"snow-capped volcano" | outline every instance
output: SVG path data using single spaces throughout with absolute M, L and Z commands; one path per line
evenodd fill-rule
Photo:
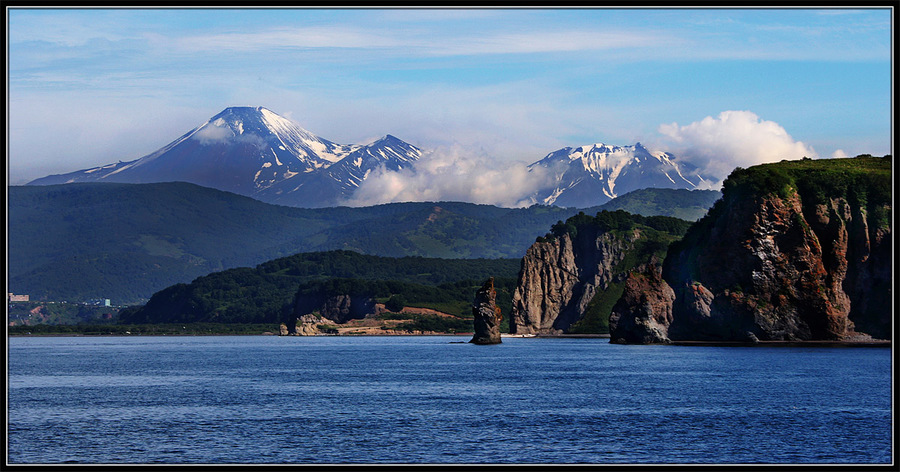
M 183 181 L 253 197 L 265 201 L 281 200 L 285 204 L 310 207 L 323 206 L 356 188 L 370 170 L 384 164 L 388 170 L 398 170 L 415 161 L 422 154 L 417 148 L 389 135 L 369 145 L 341 145 L 314 135 L 294 122 L 262 107 L 229 107 L 194 129 L 157 151 L 139 159 L 60 175 L 53 175 L 32 181 L 30 185 L 44 185 L 75 182 L 108 182 L 139 183 Z M 311 195 L 306 191 L 307 183 L 321 179 L 335 182 L 330 193 Z M 302 189 L 305 195 L 293 196 L 289 195 Z
M 584 208 L 602 204 L 620 195 L 639 189 L 651 187 L 659 188 L 696 189 L 705 181 L 693 166 L 676 163 L 674 156 L 666 152 L 651 152 L 639 143 L 631 146 L 614 146 L 598 143 L 575 148 L 567 147 L 550 153 L 542 159 L 530 165 L 529 170 L 543 168 L 552 173 L 552 184 L 536 193 L 532 198 L 537 203 L 560 206 Z

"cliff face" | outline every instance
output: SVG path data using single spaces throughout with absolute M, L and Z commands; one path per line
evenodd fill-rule
M 317 312 L 320 316 L 338 323 L 345 323 L 353 319 L 361 319 L 375 310 L 375 301 L 370 297 L 364 296 L 338 295 L 328 296 L 317 294 L 297 296 L 294 303 L 293 315 L 302 319 L 306 315 Z
M 608 234 L 578 235 L 573 239 L 568 233 L 554 240 L 534 243 L 527 251 L 523 261 L 516 290 L 513 295 L 510 329 L 512 334 L 561 334 L 582 317 L 588 304 L 598 290 L 604 290 L 617 274 L 613 268 L 624 259 L 625 252 L 639 235 L 637 231 L 623 239 Z
M 735 175 L 735 185 L 726 184 L 723 200 L 677 244 L 670 248 L 660 279 L 654 285 L 629 283 L 614 311 L 615 323 L 611 322 L 612 339 L 621 342 L 667 342 L 671 340 L 717 340 L 740 341 L 793 340 L 840 340 L 891 339 L 891 226 L 882 216 L 890 213 L 889 200 L 874 190 L 883 189 L 882 178 L 889 179 L 889 173 L 869 174 L 867 169 L 848 168 L 860 175 L 841 188 L 829 183 L 828 191 L 816 191 L 826 178 L 842 178 L 832 169 L 819 175 L 811 174 L 827 166 L 866 164 L 862 163 L 806 163 L 758 170 L 749 169 Z M 655 338 L 644 336 L 641 320 L 656 319 L 661 335 Z M 655 277 L 651 267 L 633 275 L 635 279 Z M 643 299 L 659 301 L 650 314 Z M 670 311 L 667 323 L 661 314 Z M 760 181 L 769 183 L 768 187 L 755 184 Z
M 608 231 L 602 228 L 582 226 L 575 234 L 567 233 L 551 239 L 537 241 L 528 249 L 523 259 L 517 287 L 513 295 L 513 304 L 510 316 L 510 332 L 514 334 L 558 334 L 568 332 L 571 326 L 582 318 L 595 295 L 607 289 L 613 281 L 624 281 L 625 271 L 622 267 L 625 260 L 645 236 L 646 229 L 636 227 L 621 231 Z
M 626 280 L 624 293 L 612 310 L 609 321 L 611 329 L 610 342 L 622 344 L 647 344 L 668 343 L 668 328 L 674 318 L 672 312 L 675 294 L 662 278 L 658 265 L 645 265 L 629 274 Z

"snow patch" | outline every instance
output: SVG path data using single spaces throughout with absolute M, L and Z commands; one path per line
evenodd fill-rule
M 275 161 L 276 165 L 280 166 L 284 166 L 283 165 L 278 158 L 278 156 L 273 149 L 271 151 L 275 159 Z

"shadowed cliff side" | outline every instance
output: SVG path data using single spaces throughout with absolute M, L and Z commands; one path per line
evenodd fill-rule
M 628 284 L 611 322 L 612 342 L 727 341 L 860 341 L 891 338 L 891 158 L 860 158 L 789 161 L 735 170 L 724 183 L 723 198 L 677 243 L 671 246 L 657 284 Z M 665 336 L 642 338 L 641 320 L 657 319 Z M 630 276 L 636 280 L 655 277 L 652 266 Z M 661 301 L 648 310 L 641 297 Z M 672 311 L 668 323 L 663 321 L 665 312 Z M 670 290 L 674 297 L 660 295 Z
M 622 344 L 647 344 L 668 343 L 668 329 L 673 319 L 672 310 L 675 294 L 662 278 L 660 265 L 657 260 L 643 265 L 628 274 L 623 294 L 611 311 L 609 322 L 611 329 L 610 342 Z
M 496 291 L 494 288 L 494 279 L 490 277 L 476 293 L 472 309 L 474 320 L 474 334 L 473 338 L 470 342 L 476 344 L 497 344 L 501 343 L 500 329 L 499 326 L 502 319 L 500 308 L 496 304 Z

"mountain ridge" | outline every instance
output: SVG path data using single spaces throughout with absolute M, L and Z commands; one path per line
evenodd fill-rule
M 146 183 L 181 181 L 248 196 L 264 202 L 303 208 L 319 208 L 345 205 L 352 201 L 356 191 L 373 171 L 396 172 L 413 167 L 427 153 L 389 133 L 368 144 L 338 144 L 314 134 L 293 121 L 262 107 L 228 107 L 188 132 L 159 149 L 136 160 L 118 162 L 67 173 L 50 175 L 33 180 L 25 185 L 43 185 L 85 182 Z M 549 177 L 549 181 L 525 199 L 533 204 L 585 208 L 603 204 L 616 197 L 641 188 L 670 188 L 694 190 L 708 187 L 708 182 L 696 168 L 667 152 L 649 150 L 640 142 L 627 146 L 618 146 L 601 143 L 557 149 L 528 166 L 529 173 L 542 169 Z
M 574 207 L 585 207 L 604 203 L 618 196 L 643 188 L 668 188 L 693 190 L 702 188 L 707 181 L 694 166 L 678 162 L 673 154 L 661 151 L 651 151 L 638 142 L 629 146 L 618 146 L 598 143 L 576 147 L 565 147 L 549 153 L 542 159 L 528 166 L 530 173 L 540 168 L 552 173 L 554 177 L 551 185 L 535 192 L 531 198 L 534 203 Z

